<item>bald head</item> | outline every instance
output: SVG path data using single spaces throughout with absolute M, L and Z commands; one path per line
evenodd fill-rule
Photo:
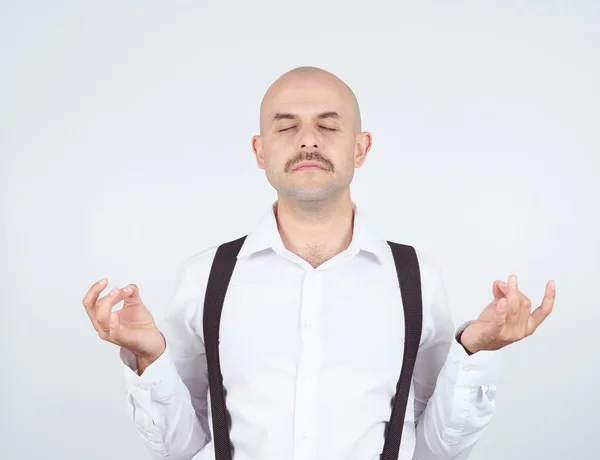
M 327 71 L 313 67 L 299 67 L 287 72 L 279 77 L 267 90 L 260 107 L 260 134 L 252 137 L 252 148 L 259 167 L 265 171 L 268 180 L 278 193 L 278 199 L 284 199 L 313 206 L 318 203 L 334 200 L 348 193 L 355 169 L 361 167 L 371 146 L 371 134 L 361 130 L 361 118 L 357 100 L 353 92 L 341 79 Z M 296 166 L 302 162 L 311 162 L 313 167 L 305 168 Z
M 346 121 L 350 123 L 355 133 L 361 132 L 362 126 L 360 110 L 356 96 L 349 86 L 337 76 L 325 70 L 316 67 L 305 66 L 295 68 L 281 75 L 267 90 L 260 105 L 260 128 L 261 134 L 266 130 L 269 123 L 273 121 L 275 114 L 283 108 L 288 112 L 294 112 L 294 104 L 305 106 L 312 103 L 316 110 L 335 111 L 333 106 L 339 106 L 344 113 L 338 116 L 352 119 Z

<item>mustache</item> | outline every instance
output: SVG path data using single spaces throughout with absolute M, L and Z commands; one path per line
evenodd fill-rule
M 303 161 L 312 161 L 316 162 L 321 163 L 326 170 L 333 172 L 334 170 L 334 165 L 326 158 L 318 152 L 314 151 L 308 152 L 301 152 L 293 158 L 288 161 L 285 165 L 284 170 L 286 172 L 290 171 L 295 165 Z

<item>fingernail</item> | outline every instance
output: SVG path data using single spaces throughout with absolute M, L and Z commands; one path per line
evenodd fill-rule
M 129 286 L 125 288 L 124 287 L 124 292 L 128 294 L 130 294 L 132 292 L 132 288 Z
M 507 283 L 503 281 L 499 284 L 503 287 L 503 288 L 507 286 Z
M 555 286 L 555 282 L 553 281 L 552 280 L 550 284 L 551 286 L 551 290 L 554 291 L 556 290 Z
M 99 282 L 98 280 L 98 284 L 102 285 L 107 281 L 106 278 L 101 279 Z
M 118 292 L 118 289 L 116 288 L 114 288 L 110 291 L 109 295 L 113 296 L 117 294 L 116 293 Z
M 512 286 L 516 286 L 517 284 L 517 277 L 516 275 L 512 275 L 511 280 Z

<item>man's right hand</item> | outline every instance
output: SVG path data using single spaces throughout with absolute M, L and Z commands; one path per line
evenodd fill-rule
M 153 316 L 141 300 L 138 287 L 134 284 L 130 284 L 121 289 L 115 288 L 102 298 L 98 298 L 103 289 L 107 286 L 107 278 L 95 283 L 86 294 L 82 302 L 89 317 L 100 338 L 129 350 L 138 357 L 138 374 L 142 374 L 143 370 L 162 355 L 166 348 L 165 339 L 155 323 Z M 113 307 L 120 301 L 125 301 L 121 310 L 112 311 Z

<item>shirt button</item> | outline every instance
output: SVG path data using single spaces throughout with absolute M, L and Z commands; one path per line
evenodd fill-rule
M 469 372 L 471 369 L 471 367 L 467 365 L 465 365 L 464 367 L 463 365 L 463 369 L 465 372 Z
M 313 375 L 307 375 L 304 377 L 304 381 L 308 383 L 312 383 L 312 382 L 316 381 L 317 377 L 315 374 L 311 374 Z
M 312 328 L 312 324 L 307 322 L 308 323 L 304 323 L 303 325 L 304 329 L 310 329 Z

